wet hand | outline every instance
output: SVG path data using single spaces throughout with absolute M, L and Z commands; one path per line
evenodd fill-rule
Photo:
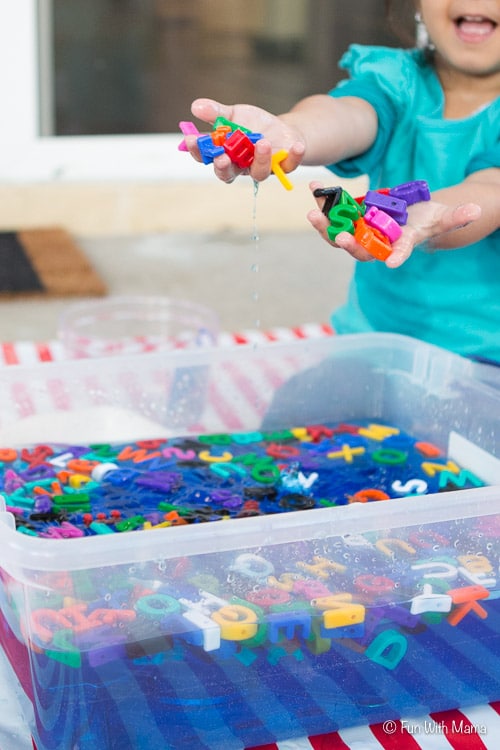
M 408 223 L 402 227 L 402 233 L 398 240 L 393 243 L 391 253 L 385 262 L 388 268 L 395 268 L 401 266 L 410 256 L 417 246 L 426 245 L 430 249 L 439 247 L 439 238 L 448 233 L 462 228 L 479 218 L 481 214 L 481 209 L 477 204 L 469 203 L 451 207 L 433 200 L 417 203 L 408 207 Z M 353 235 L 348 232 L 342 232 L 337 235 L 335 242 L 329 240 L 327 230 L 330 225 L 328 217 L 323 214 L 322 209 L 324 198 L 316 198 L 318 208 L 310 211 L 307 216 L 312 225 L 330 245 L 342 248 L 358 261 L 366 262 L 375 260 L 362 246 L 358 244 Z M 310 185 L 312 191 L 323 186 L 319 182 L 315 182 Z
M 276 116 L 263 109 L 250 105 L 241 104 L 235 105 L 225 105 L 210 99 L 198 99 L 193 102 L 191 109 L 193 115 L 212 126 L 218 117 L 223 117 L 252 131 L 263 135 L 262 139 L 256 143 L 254 157 L 250 168 L 242 170 L 232 163 L 227 153 L 214 159 L 214 170 L 217 177 L 225 182 L 230 183 L 240 174 L 250 174 L 254 180 L 261 181 L 267 178 L 271 172 L 271 158 L 273 153 L 281 149 L 288 151 L 288 156 L 281 164 L 281 168 L 287 173 L 297 168 L 304 158 L 305 144 L 300 134 Z M 201 161 L 196 141 L 196 136 L 187 136 L 185 140 L 189 151 L 196 160 Z
M 462 228 L 481 217 L 481 208 L 477 204 L 469 203 L 451 207 L 432 200 L 417 203 L 408 207 L 408 223 L 402 229 L 402 235 L 393 245 L 393 250 L 386 262 L 387 267 L 395 268 L 403 264 L 411 255 L 415 247 L 422 245 L 427 245 L 427 249 L 439 248 L 439 240 L 443 235 Z

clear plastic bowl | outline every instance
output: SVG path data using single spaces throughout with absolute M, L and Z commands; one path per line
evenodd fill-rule
M 66 356 L 73 358 L 101 357 L 159 350 L 194 349 L 216 345 L 219 329 L 219 322 L 216 312 L 200 304 L 187 300 L 153 296 L 113 296 L 96 301 L 90 300 L 70 305 L 64 310 L 59 320 L 58 337 L 64 347 Z

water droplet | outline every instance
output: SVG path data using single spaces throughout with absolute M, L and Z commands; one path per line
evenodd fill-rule
M 257 224 L 257 197 L 259 189 L 259 183 L 254 180 L 253 183 L 253 225 L 252 240 L 254 244 L 254 261 L 251 266 L 251 272 L 256 274 L 260 271 L 258 259 L 258 255 L 260 239 Z M 260 296 L 258 289 L 254 288 L 252 295 L 252 299 L 254 303 L 258 303 Z M 256 329 L 260 329 L 260 320 L 257 316 L 254 325 Z

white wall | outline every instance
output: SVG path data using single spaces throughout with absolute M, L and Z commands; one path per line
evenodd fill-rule
M 37 65 L 36 22 L 36 0 L 0 0 L 0 100 L 3 104 L 0 120 L 0 136 L 1 150 L 4 155 L 14 144 L 26 142 L 34 139 L 38 133 Z

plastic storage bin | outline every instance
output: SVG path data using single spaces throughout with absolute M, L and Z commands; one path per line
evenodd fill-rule
M 230 750 L 367 723 L 500 699 L 500 474 L 500 392 L 490 385 L 496 376 L 473 363 L 408 338 L 389 335 L 361 335 L 278 345 L 87 360 L 7 369 L 0 373 L 0 435 L 3 446 L 35 442 L 121 441 L 160 436 L 284 429 L 292 426 L 365 419 L 390 423 L 437 445 L 492 486 L 373 503 L 71 540 L 32 539 L 15 531 L 11 513 L 0 512 L 0 642 L 34 708 L 30 726 L 39 750 L 185 749 Z M 272 601 L 255 603 L 250 594 L 272 587 Z M 308 576 L 298 574 L 309 564 Z
M 98 300 L 89 300 L 69 305 L 62 313 L 58 328 L 58 336 L 68 356 L 77 358 L 135 354 L 147 350 L 170 350 L 213 346 L 216 342 L 219 329 L 218 317 L 213 310 L 193 301 L 164 297 L 113 296 Z

